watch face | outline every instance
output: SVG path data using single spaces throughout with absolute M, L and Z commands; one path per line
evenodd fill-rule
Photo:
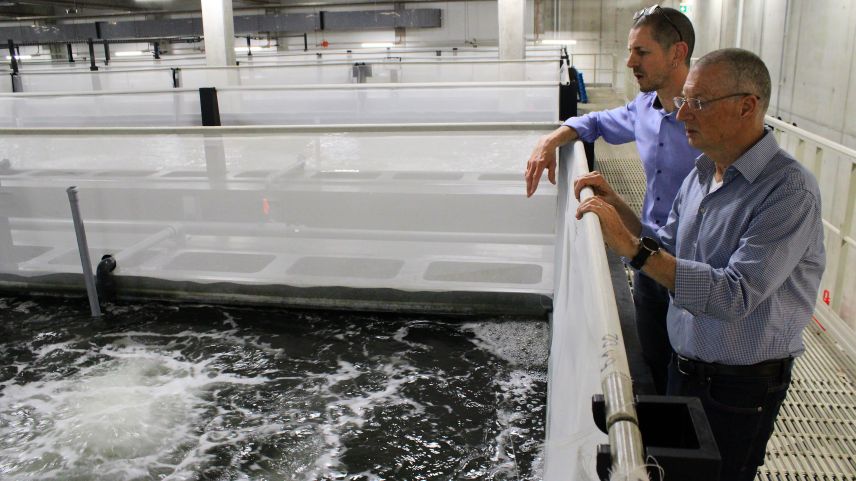
M 642 237 L 640 242 L 643 247 L 647 250 L 651 252 L 655 252 L 659 250 L 659 245 L 655 239 L 648 237 Z

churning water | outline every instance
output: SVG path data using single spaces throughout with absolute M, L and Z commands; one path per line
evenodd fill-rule
M 6 480 L 379 480 L 456 479 L 527 480 L 540 478 L 545 423 L 547 328 L 544 322 L 466 322 L 386 316 L 162 304 L 108 306 L 103 320 L 88 319 L 85 301 L 0 297 L 0 478 Z

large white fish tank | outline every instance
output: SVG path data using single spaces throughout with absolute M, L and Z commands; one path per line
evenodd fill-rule
M 396 99 L 438 97 L 429 86 L 343 88 L 339 93 L 359 100 L 338 113 L 350 122 L 369 112 L 377 124 L 295 126 L 6 128 L 0 139 L 0 287 L 10 294 L 1 300 L 11 335 L 4 352 L 10 367 L 0 384 L 7 408 L 0 412 L 0 470 L 11 479 L 419 479 L 595 479 L 596 446 L 608 442 L 614 447 L 613 466 L 629 478 L 644 475 L 629 376 L 603 244 L 596 218 L 573 219 L 576 201 L 568 192 L 569 179 L 587 169 L 581 144 L 563 149 L 558 189 L 545 181 L 535 196 L 525 197 L 522 173 L 533 144 L 556 126 L 558 91 L 532 81 L 531 85 L 460 86 L 451 104 L 426 104 L 415 111 Z M 87 270 L 97 271 L 103 255 L 114 259 L 101 319 L 88 320 L 83 297 Z M 46 99 L 25 96 L 9 99 L 30 125 L 51 125 L 44 111 L 27 109 Z M 604 391 L 611 428 L 609 438 L 594 425 L 590 396 Z M 70 294 L 77 301 L 22 297 L 20 293 Z M 469 123 L 449 123 L 457 110 L 474 113 Z M 75 232 L 71 209 L 78 205 L 83 228 Z M 529 122 L 508 122 L 511 110 L 528 115 Z M 278 109 L 258 103 L 244 115 Z M 80 110 L 73 106 L 56 112 L 71 119 Z M 266 95 L 249 89 L 235 89 L 235 96 Z M 278 89 L 298 98 L 309 89 Z M 134 117 L 119 110 L 115 126 Z M 497 122 L 482 123 L 491 110 Z

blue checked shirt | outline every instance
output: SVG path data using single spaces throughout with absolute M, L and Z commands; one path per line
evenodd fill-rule
M 733 365 L 746 365 L 798 355 L 804 350 L 801 333 L 811 319 L 825 263 L 820 193 L 815 177 L 779 147 L 772 132 L 767 131 L 765 136 L 725 171 L 722 187 L 708 194 L 715 169 L 713 161 L 703 154 L 696 161 L 696 167 L 685 180 L 677 196 L 667 225 L 658 232 L 662 246 L 677 257 L 676 283 L 667 318 L 670 342 L 678 354 L 698 360 Z
M 615 109 L 591 113 L 569 119 L 564 124 L 575 129 L 583 141 L 594 142 L 599 136 L 611 144 L 620 144 L 636 141 L 646 178 L 646 194 L 644 199 L 641 218 L 643 229 L 642 235 L 651 236 L 667 221 L 674 199 L 684 179 L 694 166 L 693 160 L 701 153 L 688 145 L 683 124 L 675 119 L 676 112 L 668 113 L 663 110 L 655 92 L 640 93 L 631 103 Z

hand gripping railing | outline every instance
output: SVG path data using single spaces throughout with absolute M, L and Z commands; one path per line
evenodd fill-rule
M 578 142 L 560 150 L 558 183 L 559 189 L 555 263 L 554 298 L 549 374 L 547 443 L 544 479 L 599 479 L 594 472 L 596 447 L 603 442 L 603 436 L 594 424 L 591 413 L 591 395 L 601 391 L 605 399 L 606 420 L 612 464 L 610 480 L 648 480 L 642 443 L 632 391 L 631 380 L 601 229 L 596 215 L 588 214 L 578 221 L 574 218 L 578 202 L 573 196 L 572 179 L 588 171 L 583 145 Z M 583 191 L 583 198 L 590 196 L 592 192 Z

